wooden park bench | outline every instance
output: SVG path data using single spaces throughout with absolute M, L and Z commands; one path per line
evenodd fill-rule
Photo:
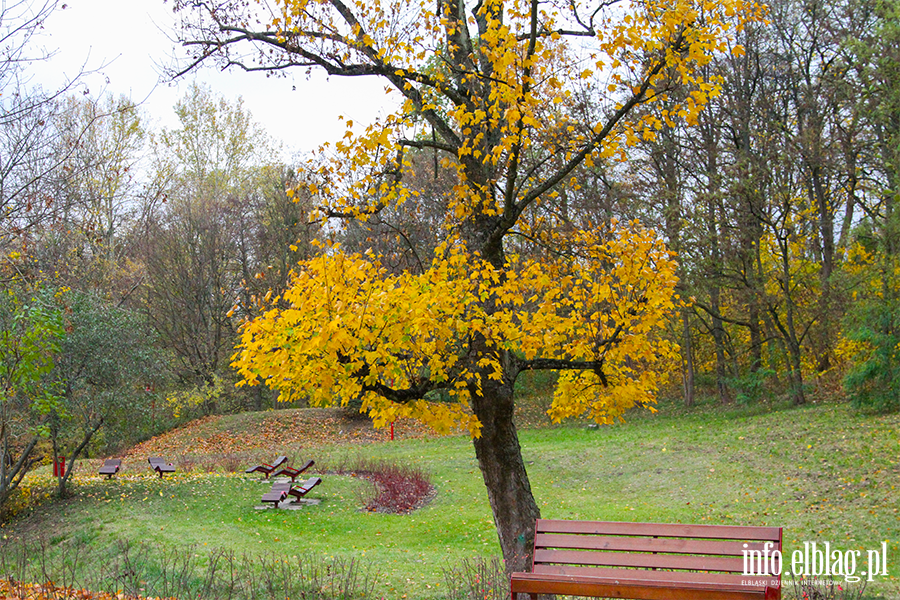
M 158 474 L 161 479 L 165 473 L 174 473 L 176 470 L 174 464 L 166 462 L 162 457 L 152 457 L 147 457 L 150 464 L 150 468 Z
M 279 504 L 287 499 L 289 495 L 295 497 L 298 501 L 305 496 L 312 489 L 321 483 L 321 478 L 317 477 L 313 477 L 297 486 L 287 482 L 282 482 L 274 483 L 271 490 L 263 495 L 261 499 L 262 503 L 271 503 L 274 508 L 278 508 Z
M 277 508 L 280 502 L 285 500 L 291 487 L 291 483 L 284 482 L 282 483 L 275 483 L 270 491 L 264 494 L 260 500 L 264 503 L 272 503 L 273 508 Z
M 286 475 L 290 477 L 292 482 L 305 471 L 315 464 L 313 460 L 308 460 L 298 468 L 287 466 L 285 466 L 272 474 L 272 478 L 282 475 Z
M 106 475 L 108 480 L 110 479 L 119 472 L 122 463 L 122 459 L 105 459 L 103 466 L 100 467 L 99 472 L 100 475 Z
M 775 527 L 696 525 L 551 520 L 537 520 L 532 572 L 511 574 L 511 600 L 517 600 L 519 594 L 529 594 L 532 600 L 536 600 L 538 594 L 561 594 L 579 596 L 649 600 L 781 600 L 781 577 L 770 573 L 781 573 L 782 528 Z
M 291 486 L 288 490 L 288 494 L 289 494 L 299 500 L 311 491 L 311 490 L 322 482 L 321 477 L 313 477 L 297 486 Z
M 272 464 L 264 463 L 246 469 L 245 473 L 262 472 L 266 479 L 280 466 L 288 461 L 287 457 L 282 455 L 283 456 L 278 456 Z

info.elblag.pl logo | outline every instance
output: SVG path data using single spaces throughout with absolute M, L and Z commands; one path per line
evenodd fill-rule
M 743 545 L 743 574 L 747 576 L 776 576 L 781 575 L 810 578 L 832 578 L 843 577 L 846 582 L 859 582 L 864 575 L 868 582 L 874 581 L 875 577 L 888 576 L 888 566 L 887 543 L 883 542 L 879 550 L 867 550 L 864 557 L 862 550 L 845 550 L 833 549 L 828 541 L 821 545 L 814 542 L 804 542 L 803 549 L 794 550 L 791 555 L 790 571 L 783 571 L 783 558 L 779 550 L 773 550 L 774 544 L 766 541 L 762 550 L 750 550 L 747 543 Z M 865 570 L 856 571 L 865 565 Z

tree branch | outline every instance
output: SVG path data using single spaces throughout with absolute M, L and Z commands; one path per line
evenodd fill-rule
M 691 304 L 700 308 L 712 317 L 723 321 L 729 323 L 740 326 L 749 328 L 752 325 L 748 322 L 726 317 L 717 311 L 701 302 L 694 300 Z
M 515 194 L 518 173 L 519 160 L 522 148 L 522 131 L 524 127 L 524 116 L 520 109 L 516 125 L 517 137 L 510 154 L 506 187 L 504 194 L 504 220 L 511 218 L 516 209 Z M 526 55 L 524 62 L 522 91 L 518 101 L 523 101 L 530 92 L 532 71 L 531 64 L 536 48 L 538 32 L 537 30 L 538 0 L 532 0 L 530 15 L 530 33 Z
M 661 72 L 667 63 L 664 59 L 659 59 L 651 70 L 647 73 L 641 86 L 609 119 L 601 130 L 594 135 L 589 142 L 553 175 L 545 180 L 529 192 L 509 211 L 504 213 L 497 226 L 491 234 L 490 243 L 498 244 L 502 238 L 515 224 L 520 216 L 529 205 L 558 184 L 576 169 L 602 142 L 619 122 L 638 104 L 645 100 L 648 91 L 655 76 Z M 683 35 L 673 44 L 676 48 Z
M 599 377 L 601 384 L 605 387 L 609 385 L 608 379 L 603 371 L 604 360 L 588 361 L 581 361 L 561 359 L 537 358 L 525 362 L 521 364 L 521 370 L 588 370 L 592 371 Z
M 401 389 L 396 389 L 379 382 L 372 384 L 362 384 L 362 392 L 374 392 L 391 401 L 402 404 L 424 399 L 429 392 L 447 388 L 451 385 L 452 379 L 439 385 L 429 379 L 421 380 L 417 385 Z M 371 366 L 367 363 L 363 363 L 361 367 L 353 373 L 353 377 L 363 380 L 371 374 Z M 344 364 L 351 362 L 351 357 L 341 354 L 338 358 L 338 362 Z
M 646 92 L 650 88 L 653 77 L 661 72 L 667 64 L 665 60 L 659 60 L 654 67 L 647 75 L 638 92 L 633 94 L 612 116 L 601 130 L 571 159 L 554 175 L 532 190 L 519 202 L 520 208 L 519 213 L 532 202 L 551 189 L 571 173 L 576 168 L 583 163 L 586 157 L 594 151 L 609 134 L 616 125 L 638 104 L 646 100 Z
M 424 149 L 429 148 L 444 151 L 453 154 L 456 158 L 456 149 L 449 145 L 435 140 L 412 140 L 402 139 L 398 141 L 398 145 L 411 147 L 419 149 Z

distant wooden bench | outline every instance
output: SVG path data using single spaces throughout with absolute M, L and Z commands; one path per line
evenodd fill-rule
M 317 477 L 313 477 L 297 486 L 295 486 L 288 482 L 284 482 L 274 483 L 271 490 L 263 495 L 261 499 L 262 503 L 271 503 L 276 509 L 282 501 L 286 500 L 289 495 L 295 497 L 298 501 L 305 496 L 311 490 L 322 482 L 321 478 Z
M 100 475 L 106 475 L 108 480 L 110 479 L 119 472 L 122 463 L 122 459 L 105 459 L 103 466 L 100 467 L 99 472 Z
M 579 596 L 651 600 L 781 600 L 781 576 L 743 573 L 781 573 L 782 528 L 776 527 L 697 525 L 552 520 L 537 520 L 532 572 L 511 574 L 511 600 L 517 600 L 519 594 L 529 594 L 532 600 L 536 600 L 538 594 L 561 594 Z
M 150 464 L 151 469 L 157 473 L 161 479 L 165 473 L 174 473 L 176 470 L 174 464 L 166 462 L 162 457 L 148 457 L 148 461 Z
M 260 500 L 264 503 L 272 503 L 273 508 L 277 508 L 280 502 L 285 500 L 291 487 L 291 483 L 284 482 L 282 483 L 275 483 L 270 491 L 264 494 Z
M 311 490 L 322 482 L 321 477 L 313 477 L 297 486 L 291 486 L 287 493 L 293 496 L 298 500 L 302 498 L 311 491 Z
M 282 467 L 279 471 L 274 472 L 272 475 L 273 478 L 282 475 L 286 475 L 290 477 L 292 482 L 305 471 L 315 464 L 313 460 L 308 460 L 298 468 L 287 466 Z
M 267 480 L 270 474 L 274 472 L 277 468 L 288 461 L 287 456 L 281 455 L 283 456 L 278 456 L 272 464 L 264 463 L 249 468 L 245 470 L 245 473 L 262 472 Z

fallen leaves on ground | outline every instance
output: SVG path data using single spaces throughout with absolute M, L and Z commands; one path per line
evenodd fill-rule
M 150 597 L 127 595 L 122 593 L 92 592 L 85 590 L 56 586 L 51 582 L 43 584 L 37 584 L 18 582 L 2 579 L 0 583 L 0 598 L 8 600 L 121 600 L 128 599 L 161 600 L 157 597 Z
M 302 446 L 306 448 L 313 448 L 334 444 L 364 444 L 388 441 L 391 434 L 389 428 L 375 429 L 370 420 L 363 418 L 348 418 L 345 412 L 337 409 L 287 409 L 257 413 L 259 421 L 251 426 L 245 422 L 229 427 L 228 416 L 208 416 L 193 421 L 177 429 L 153 438 L 134 447 L 128 453 L 128 458 L 144 458 L 151 455 L 160 455 L 170 459 L 185 454 L 230 454 L 255 450 L 270 450 L 278 454 L 286 446 Z M 406 420 L 394 424 L 394 439 L 422 438 L 431 434 L 426 427 L 414 421 Z

